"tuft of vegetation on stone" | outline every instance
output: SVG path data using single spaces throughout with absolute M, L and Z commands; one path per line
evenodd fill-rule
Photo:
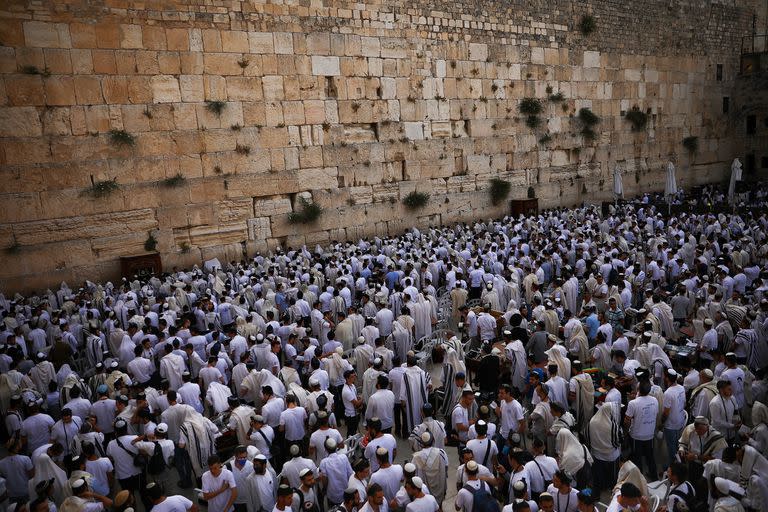
M 556 103 L 563 101 L 565 99 L 564 96 L 561 92 L 558 92 L 554 94 L 550 94 L 549 99 L 549 101 Z
M 682 142 L 683 145 L 689 152 L 694 153 L 698 150 L 698 136 L 688 136 L 683 139 Z
M 323 212 L 323 209 L 317 204 L 302 197 L 299 198 L 300 210 L 290 213 L 287 220 L 292 224 L 310 224 L 315 222 L 319 219 Z
M 119 146 L 135 146 L 135 137 L 129 133 L 124 130 L 119 130 L 113 129 L 109 131 L 110 140 L 114 145 Z
M 507 181 L 503 180 L 499 178 L 494 178 L 490 180 L 490 186 L 489 190 L 491 199 L 493 205 L 497 205 L 503 201 L 507 198 L 510 192 L 511 188 L 511 183 Z
M 625 114 L 625 119 L 631 122 L 632 126 L 632 131 L 639 132 L 643 130 L 647 124 L 648 116 L 644 111 L 640 110 L 638 106 L 635 106 Z
M 148 236 L 148 237 L 144 243 L 144 249 L 148 252 L 154 252 L 156 249 L 158 241 L 157 240 L 153 235 L 151 232 Z
M 112 178 L 114 179 L 94 182 L 90 188 L 86 191 L 92 196 L 98 198 L 105 197 L 111 194 L 119 189 L 119 185 L 116 181 L 116 178 Z
M 402 202 L 408 210 L 416 210 L 424 207 L 427 203 L 431 194 L 422 192 L 412 191 L 403 198 Z
M 165 187 L 174 188 L 181 186 L 187 180 L 181 173 L 177 173 L 177 174 L 171 177 L 167 178 L 162 182 Z
M 592 34 L 596 30 L 597 26 L 596 19 L 591 15 L 584 15 L 581 19 L 578 26 L 579 30 L 584 36 L 588 36 Z
M 249 154 L 251 149 L 250 146 L 246 145 L 241 145 L 238 143 L 235 148 L 236 153 L 244 155 L 248 155 Z
M 539 99 L 527 97 L 522 99 L 519 105 L 519 111 L 523 114 L 531 116 L 535 116 L 539 114 L 543 111 L 543 107 Z
M 226 106 L 226 102 L 219 100 L 215 100 L 211 101 L 206 101 L 206 109 L 210 112 L 219 117 L 225 108 Z
M 578 117 L 583 124 L 590 127 L 596 124 L 600 121 L 600 118 L 589 109 L 585 107 L 579 110 Z
M 546 144 L 552 140 L 552 138 L 549 133 L 547 133 L 540 138 L 538 142 L 541 144 Z

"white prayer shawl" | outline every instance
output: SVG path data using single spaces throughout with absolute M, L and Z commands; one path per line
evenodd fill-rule
M 459 372 L 462 372 L 466 374 L 466 367 L 464 361 L 460 360 L 457 351 L 453 348 L 447 345 L 444 357 L 444 362 L 442 366 L 441 385 L 446 388 L 454 382 L 455 374 Z
M 66 474 L 50 457 L 47 453 L 41 453 L 34 462 L 35 475 L 29 480 L 28 487 L 30 496 L 36 496 L 35 489 L 36 485 L 40 482 L 53 479 L 53 499 L 55 503 L 61 503 L 71 495 L 71 491 Z
M 674 320 L 672 310 L 670 306 L 664 302 L 654 303 L 654 309 L 659 310 L 659 319 L 664 336 L 673 341 L 677 339 L 677 333 L 674 327 Z
M 415 324 L 415 336 L 417 340 L 422 338 L 422 337 L 431 335 L 432 331 L 432 325 L 431 321 L 432 317 L 431 312 L 431 305 L 425 301 L 423 297 L 419 295 L 418 302 L 412 303 L 411 311 Z
M 104 356 L 104 343 L 100 336 L 89 335 L 86 342 L 88 363 L 93 367 L 99 362 L 103 362 Z
M 753 405 L 752 412 L 752 422 L 754 426 L 751 430 L 749 444 L 755 448 L 765 456 L 768 455 L 768 407 L 761 402 L 756 401 Z
M 207 470 L 207 461 L 209 456 L 215 453 L 215 439 L 212 433 L 216 428 L 211 421 L 199 414 L 195 414 L 187 417 L 185 422 L 180 426 L 180 431 L 184 433 L 188 442 L 185 448 L 189 454 L 192 468 L 196 477 L 201 477 L 203 473 Z
M 408 430 L 422 422 L 422 409 L 428 398 L 428 388 L 430 384 L 430 375 L 417 366 L 409 366 L 405 368 L 400 397 L 406 412 Z
M 753 447 L 747 444 L 744 448 L 744 455 L 741 463 L 740 478 L 740 485 L 746 489 L 746 498 L 751 502 L 753 507 L 757 510 L 761 510 L 764 505 L 768 504 L 768 481 L 766 481 L 766 475 L 768 475 L 768 460 Z
M 547 438 L 546 434 L 549 432 L 554 422 L 554 418 L 551 412 L 549 401 L 541 401 L 535 405 L 533 412 L 531 414 L 532 419 L 534 420 L 532 429 L 532 433 L 539 436 L 543 439 Z M 548 445 L 551 445 L 551 439 L 548 439 Z
M 586 435 L 594 409 L 594 391 L 595 393 L 594 383 L 591 376 L 585 373 L 581 373 L 574 377 L 577 386 L 575 404 L 574 403 L 576 421 L 580 432 Z
M 48 361 L 42 361 L 30 369 L 29 376 L 36 390 L 43 396 L 47 395 L 49 383 L 52 381 L 56 381 L 56 374 L 55 369 L 52 363 Z
M 598 410 L 589 422 L 587 433 L 588 444 L 596 457 L 604 461 L 610 461 L 617 448 L 621 448 L 621 429 L 620 406 L 617 402 L 605 402 Z
M 329 376 L 329 380 L 332 385 L 340 381 L 344 381 L 343 373 L 347 368 L 347 361 L 338 353 L 334 352 L 328 357 L 324 359 L 324 367 Z
M 371 396 L 376 390 L 376 386 L 377 380 L 380 375 L 385 375 L 385 373 L 370 367 L 363 373 L 362 384 L 362 393 L 363 401 L 367 404 Z
M 277 397 L 284 398 L 286 395 L 286 388 L 284 384 L 273 374 L 268 369 L 260 370 L 262 377 L 263 382 L 262 386 L 270 386 Z
M 232 394 L 231 390 L 226 386 L 218 382 L 215 381 L 210 384 L 206 393 L 206 401 L 214 410 L 216 414 L 220 414 L 228 410 L 228 399 Z M 240 444 L 244 444 L 241 441 Z
M 501 304 L 498 294 L 495 290 L 491 289 L 492 290 L 485 289 L 482 294 L 481 299 L 481 304 L 485 306 L 485 305 L 489 305 L 492 310 L 497 311 L 502 311 Z
M 249 440 L 248 433 L 250 429 L 250 424 L 251 418 L 254 413 L 254 409 L 249 406 L 242 405 L 235 408 L 230 415 L 230 424 L 234 421 L 238 440 L 238 444 L 243 445 L 249 444 Z
M 648 368 L 653 368 L 654 372 L 656 378 L 661 378 L 663 372 L 665 368 L 672 368 L 671 362 L 668 356 L 663 350 L 660 345 L 651 343 L 639 344 L 630 352 L 629 357 L 636 359 L 641 363 L 641 366 Z
M 571 375 L 571 362 L 562 354 L 561 347 L 556 345 L 544 352 L 548 357 L 549 364 L 555 364 L 558 368 L 558 375 L 567 380 Z
M 412 457 L 412 462 L 416 466 L 417 474 L 424 482 L 429 482 L 430 495 L 434 496 L 438 504 L 442 503 L 445 497 L 447 490 L 447 479 L 448 457 L 444 449 L 435 447 L 428 447 L 414 453 Z
M 559 468 L 574 475 L 583 467 L 586 461 L 593 464 L 593 459 L 590 453 L 578 440 L 570 430 L 562 429 L 557 433 L 556 440 L 556 452 L 559 457 Z
M 287 393 L 293 394 L 297 399 L 298 405 L 307 409 L 309 401 L 309 394 L 306 389 L 302 387 L 300 383 L 295 382 L 291 382 L 287 387 Z
M 300 386 L 301 383 L 300 376 L 297 370 L 291 367 L 286 366 L 280 369 L 278 376 L 279 380 L 288 388 L 289 388 L 291 384 L 297 384 Z M 245 374 L 240 378 L 240 382 L 244 378 Z M 234 371 L 233 372 L 233 379 L 235 378 Z
M 618 492 L 624 483 L 631 483 L 640 489 L 641 495 L 647 497 L 649 496 L 649 492 L 647 480 L 637 466 L 632 462 L 628 460 L 620 467 L 618 474 L 617 482 L 613 490 L 614 495 Z
M 365 343 L 361 344 L 358 344 L 354 351 L 355 370 L 358 375 L 363 375 L 365 371 L 369 366 L 374 357 L 374 347 Z
M 261 405 L 262 400 L 261 395 L 261 389 L 264 384 L 266 376 L 261 373 L 261 371 L 253 369 L 243 380 L 240 391 L 240 396 L 249 402 L 253 403 L 257 410 Z
M 564 297 L 564 301 L 567 308 L 575 315 L 579 313 L 577 300 L 579 291 L 578 285 L 578 281 L 574 276 L 567 281 L 562 286 Z
M 527 375 L 528 371 L 527 364 L 527 357 L 524 346 L 520 340 L 513 340 L 505 346 L 506 359 L 511 363 L 511 383 L 513 387 L 522 392 L 525 388 L 527 384 Z
M 611 353 L 611 349 L 604 344 L 606 343 L 598 343 L 592 350 L 592 357 L 594 358 L 594 362 L 595 366 L 601 369 L 606 370 L 610 368 L 612 364 Z
M 586 363 L 589 359 L 589 341 L 582 324 L 579 322 L 574 324 L 574 328 L 568 341 L 569 352 L 574 355 L 579 360 Z
M 713 512 L 744 512 L 745 509 L 739 500 L 732 496 L 726 496 L 718 499 L 715 503 L 713 508 Z M 760 508 L 755 508 L 755 510 L 760 510 Z
M 10 398 L 17 392 L 22 375 L 19 372 L 16 371 L 0 374 L 0 413 L 4 414 L 7 412 L 10 402 Z
M 160 361 L 160 372 L 163 377 L 169 381 L 169 389 L 176 391 L 183 385 L 182 373 L 187 369 L 184 360 L 180 355 L 171 353 L 164 356 Z
M 412 337 L 411 332 L 407 329 L 399 322 L 395 321 L 392 325 L 392 332 L 389 338 L 392 342 L 394 351 L 401 361 L 405 361 L 408 351 L 410 351 L 412 347 Z

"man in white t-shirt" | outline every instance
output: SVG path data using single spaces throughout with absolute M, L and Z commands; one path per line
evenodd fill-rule
M 297 398 L 293 395 L 288 395 L 285 400 L 287 408 L 280 413 L 279 422 L 279 428 L 281 432 L 284 432 L 286 443 L 290 444 L 295 443 L 299 444 L 303 441 L 305 434 L 305 427 L 308 417 L 305 409 L 297 405 Z
M 656 421 L 659 407 L 657 399 L 649 395 L 651 388 L 650 380 L 642 379 L 638 385 L 639 396 L 629 402 L 627 408 L 625 419 L 625 423 L 629 428 L 632 450 L 631 459 L 642 472 L 642 459 L 646 459 L 648 466 L 647 475 L 654 480 L 657 478 L 654 450 L 654 437 L 656 430 Z
M 474 426 L 477 433 L 477 438 L 469 440 L 465 446 L 472 451 L 474 456 L 475 461 L 487 467 L 495 467 L 497 460 L 497 456 L 498 450 L 496 444 L 488 436 L 488 425 L 484 420 L 479 420 Z
M 422 488 L 424 484 L 421 478 L 415 475 L 411 480 L 406 482 L 404 487 L 407 494 L 410 499 L 410 503 L 407 504 L 405 508 L 406 512 L 437 512 L 440 508 L 440 507 L 435 498 L 431 495 L 425 494 Z
M 465 473 L 467 476 L 467 481 L 458 492 L 455 501 L 455 509 L 459 512 L 471 512 L 473 507 L 473 500 L 474 492 L 484 487 L 490 494 L 492 490 L 489 484 L 479 479 L 478 473 L 479 469 L 478 462 L 471 460 L 465 464 Z
M 153 506 L 151 512 L 197 512 L 198 506 L 188 499 L 180 495 L 165 496 L 162 487 L 154 484 L 147 485 L 147 494 Z
M 209 470 L 204 473 L 202 477 L 202 483 L 203 499 L 208 502 L 208 511 L 213 512 L 233 512 L 234 508 L 233 505 L 238 492 L 235 480 L 231 471 L 223 467 L 217 455 L 212 455 L 207 459 Z
M 685 388 L 677 382 L 678 378 L 678 374 L 674 369 L 670 368 L 664 372 L 664 380 L 666 387 L 663 396 L 663 407 L 662 416 L 664 437 L 667 448 L 668 458 L 669 463 L 673 462 L 678 450 L 679 443 L 679 439 L 686 422 L 685 405 L 686 407 L 686 395 Z
M 503 384 L 500 388 L 499 394 L 500 402 L 500 406 L 497 411 L 500 415 L 500 435 L 501 439 L 506 440 L 509 436 L 510 432 L 520 432 L 524 427 L 524 419 L 522 406 L 514 397 L 510 384 Z
M 309 442 L 309 455 L 319 467 L 321 461 L 328 456 L 328 452 L 325 447 L 325 441 L 332 438 L 338 445 L 343 446 L 343 438 L 338 430 L 330 427 L 328 413 L 325 411 L 319 411 L 317 415 L 317 430 L 311 434 Z

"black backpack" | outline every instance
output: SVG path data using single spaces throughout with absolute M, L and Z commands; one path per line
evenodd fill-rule
M 162 449 L 159 442 L 154 442 L 154 451 L 147 464 L 147 470 L 149 474 L 156 475 L 162 473 L 167 467 Z
M 482 482 L 480 486 L 477 490 L 468 484 L 464 486 L 464 489 L 471 493 L 473 498 L 473 503 L 471 512 L 500 512 L 501 510 L 499 503 L 490 492 L 490 489 L 486 483 Z

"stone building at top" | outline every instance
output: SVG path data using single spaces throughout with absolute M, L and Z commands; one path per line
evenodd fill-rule
M 207 0 L 5 0 L 0 8 L 0 207 L 0 289 L 6 292 L 40 289 L 53 283 L 118 278 L 121 258 L 158 252 L 164 268 L 188 266 L 213 257 L 228 261 L 282 244 L 293 247 L 373 235 L 398 234 L 409 227 L 502 216 L 509 204 L 491 202 L 491 180 L 496 178 L 512 183 L 510 198 L 537 197 L 541 208 L 612 198 L 612 170 L 621 168 L 626 195 L 663 188 L 665 162 L 675 162 L 681 187 L 722 180 L 737 156 L 759 168 L 767 166 L 764 76 L 755 67 L 746 81 L 742 57 L 765 31 L 766 4 L 757 0 L 531 0 L 477 1 Z M 430 194 L 425 203 L 409 209 L 402 201 L 414 191 Z M 302 213 L 313 203 L 323 209 L 314 221 Z

